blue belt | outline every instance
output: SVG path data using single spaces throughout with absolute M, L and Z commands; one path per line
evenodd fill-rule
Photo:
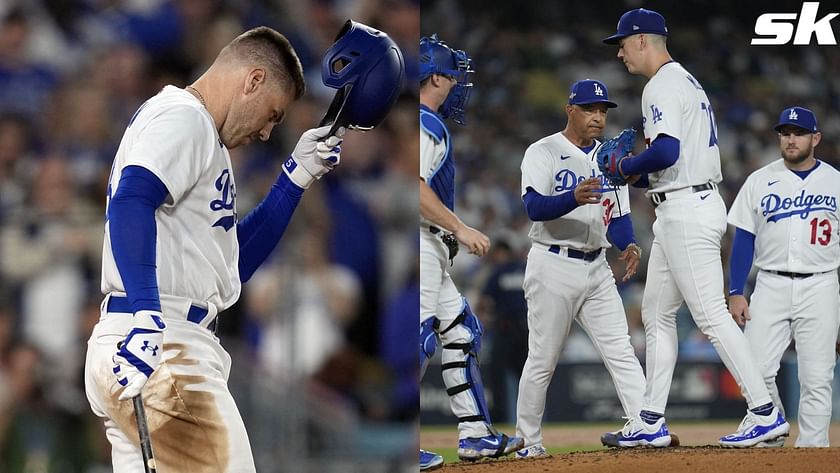
M 124 296 L 111 296 L 108 300 L 106 311 L 108 312 L 121 313 L 133 313 L 128 298 Z M 200 325 L 208 314 L 208 310 L 199 306 L 191 305 L 187 314 L 187 321 Z M 215 319 L 208 324 L 207 329 L 215 333 L 217 319 Z
M 600 254 L 602 250 L 601 248 L 590 252 L 586 252 L 578 250 L 572 249 L 567 249 L 567 256 L 571 258 L 580 259 L 591 262 L 595 260 Z M 551 245 L 548 250 L 548 251 L 559 255 L 561 249 L 559 245 Z

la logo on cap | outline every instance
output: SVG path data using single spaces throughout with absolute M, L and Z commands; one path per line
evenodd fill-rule
M 604 94 L 603 89 L 601 88 L 597 82 L 594 85 L 594 94 L 599 96 L 603 96 Z
M 790 114 L 789 112 L 788 118 L 792 120 L 798 120 L 798 115 L 795 110 L 796 109 L 791 109 Z

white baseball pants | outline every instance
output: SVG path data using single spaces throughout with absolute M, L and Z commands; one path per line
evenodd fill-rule
M 643 299 L 642 314 L 646 335 L 646 369 L 647 387 L 643 409 L 664 414 L 678 353 L 676 312 L 685 300 L 697 326 L 711 341 L 720 357 L 739 385 L 750 409 L 772 401 L 744 334 L 731 317 L 725 304 L 721 255 L 721 239 L 726 229 L 726 207 L 717 190 L 671 196 L 655 208 L 656 219 L 653 225 L 654 240 L 652 244 Z
M 780 367 L 780 361 L 792 338 L 796 346 L 800 395 L 798 419 L 799 433 L 795 447 L 829 447 L 829 427 L 832 409 L 832 386 L 835 362 L 835 343 L 839 322 L 837 305 L 839 288 L 837 271 L 815 275 L 802 279 L 794 279 L 760 270 L 750 302 L 750 319 L 745 326 L 745 333 L 766 384 L 776 403 L 780 402 L 776 382 L 776 376 Z
M 545 409 L 547 389 L 554 372 L 573 321 L 576 320 L 587 334 L 600 354 L 613 380 L 622 406 L 628 416 L 639 414 L 643 398 L 644 374 L 632 347 L 624 309 L 610 268 L 603 253 L 591 262 L 571 258 L 563 254 L 550 253 L 544 246 L 535 244 L 529 252 L 524 283 L 525 296 L 528 306 L 528 356 L 520 379 L 517 406 L 517 435 L 524 438 L 526 446 L 542 443 L 541 425 Z
M 144 387 L 142 392 L 158 473 L 247 473 L 256 471 L 245 427 L 227 384 L 231 359 L 212 332 L 194 323 L 182 320 L 164 308 L 164 316 L 167 324 L 162 362 Z M 132 315 L 127 313 L 105 313 L 103 304 L 103 313 L 89 340 L 85 369 L 86 394 L 95 415 L 105 418 L 106 434 L 112 446 L 112 463 L 114 473 L 143 473 L 144 469 L 132 400 L 119 401 L 117 397 L 122 390 L 113 371 L 112 356 L 132 325 Z

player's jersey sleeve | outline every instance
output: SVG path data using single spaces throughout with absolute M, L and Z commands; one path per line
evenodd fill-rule
M 646 86 L 643 93 L 642 102 L 645 132 L 646 139 L 653 141 L 661 134 L 668 135 L 679 140 L 683 139 L 682 121 L 684 116 L 683 111 L 684 104 L 683 95 L 683 89 L 684 85 L 676 82 L 672 75 L 664 75 L 657 78 Z
M 529 187 L 543 195 L 553 195 L 553 177 L 555 173 L 552 164 L 553 158 L 546 145 L 542 143 L 536 143 L 528 147 L 523 158 L 521 165 L 521 171 L 522 175 L 521 184 L 521 196 L 525 195 Z
M 127 152 L 122 166 L 139 165 L 149 170 L 163 182 L 170 194 L 167 204 L 174 205 L 192 188 L 206 168 L 212 153 L 210 147 L 214 143 L 207 139 L 209 125 L 205 116 L 192 106 L 174 105 L 153 111 L 148 110 L 145 117 L 142 109 L 130 127 L 141 127 Z
M 742 187 L 739 191 L 732 205 L 727 218 L 728 223 L 738 228 L 740 228 L 753 234 L 757 234 L 756 214 L 752 208 L 753 202 L 753 183 L 756 182 L 752 174 L 744 183 Z
M 420 167 L 419 172 L 421 177 L 428 182 L 428 179 L 432 176 L 444 153 L 444 144 L 436 140 L 427 132 L 421 130 L 420 137 Z

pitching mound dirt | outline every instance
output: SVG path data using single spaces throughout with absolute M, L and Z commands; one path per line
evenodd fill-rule
M 444 473 L 461 472 L 465 473 L 506 472 L 524 473 L 567 472 L 583 473 L 678 472 L 702 471 L 712 473 L 766 472 L 770 471 L 787 473 L 810 472 L 820 473 L 840 471 L 840 448 L 812 449 L 779 448 L 773 449 L 724 449 L 717 447 L 678 447 L 680 448 L 617 450 L 572 453 L 553 456 L 549 458 L 523 460 L 507 459 L 469 464 L 458 463 L 444 466 L 439 472 Z

